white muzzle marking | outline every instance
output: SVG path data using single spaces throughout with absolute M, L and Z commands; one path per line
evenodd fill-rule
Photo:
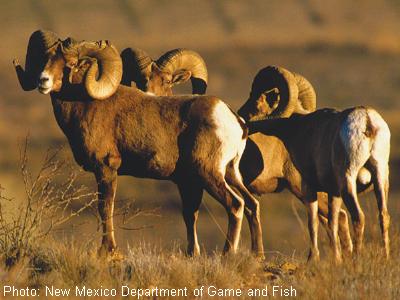
M 43 94 L 47 94 L 51 91 L 53 84 L 53 76 L 47 72 L 45 71 L 40 74 L 40 75 L 38 87 L 39 92 Z

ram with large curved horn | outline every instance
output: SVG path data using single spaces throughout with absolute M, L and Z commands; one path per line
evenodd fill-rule
M 167 52 L 154 62 L 144 50 L 128 48 L 121 52 L 124 70 L 123 79 L 121 83 L 130 87 L 131 81 L 135 82 L 138 88 L 146 92 L 150 92 L 159 95 L 172 95 L 172 87 L 186 81 L 190 78 L 192 85 L 192 94 L 205 94 L 207 88 L 208 76 L 206 65 L 202 57 L 197 52 L 186 49 L 175 49 Z
M 316 95 L 314 89 L 307 79 L 300 75 L 289 71 L 281 67 L 269 66 L 259 71 L 253 81 L 249 98 L 246 102 L 240 109 L 238 113 L 247 120 L 254 120 L 266 118 L 289 117 L 293 112 L 305 114 L 316 110 Z
M 113 222 L 113 211 L 118 175 L 128 175 L 136 177 L 170 180 L 177 184 L 182 200 L 183 216 L 187 230 L 188 254 L 193 255 L 198 254 L 200 250 L 197 235 L 197 219 L 204 189 L 221 203 L 227 212 L 228 226 L 224 252 L 234 252 L 238 249 L 243 212 L 245 204 L 256 218 L 257 226 L 253 232 L 257 238 L 255 251 L 259 254 L 263 255 L 262 234 L 259 219 L 258 201 L 251 194 L 244 185 L 238 170 L 240 158 L 245 147 L 247 136 L 247 129 L 243 121 L 223 101 L 216 97 L 195 95 L 157 97 L 133 87 L 118 85 L 114 88 L 115 83 L 121 80 L 122 69 L 120 56 L 108 42 L 95 43 L 66 40 L 52 51 L 41 70 L 38 87 L 41 93 L 50 94 L 54 113 L 58 124 L 67 138 L 76 162 L 84 169 L 94 174 L 98 185 L 98 208 L 102 223 L 103 234 L 101 251 L 112 255 L 116 249 L 115 232 Z M 95 80 L 98 63 L 99 79 Z
M 114 93 L 118 87 L 122 76 L 122 62 L 118 52 L 108 41 L 91 42 L 85 41 L 78 42 L 71 38 L 61 41 L 54 32 L 39 30 L 31 34 L 27 51 L 26 68 L 25 72 L 19 64 L 18 60 L 14 60 L 14 64 L 21 87 L 25 90 L 32 90 L 38 87 L 41 92 L 46 94 L 52 91 L 51 89 L 58 81 L 61 85 L 63 73 L 56 72 L 61 78 L 56 78 L 48 72 L 41 72 L 52 63 L 54 69 L 53 62 L 61 56 L 67 66 L 71 67 L 71 72 L 78 71 L 79 67 L 78 63 L 84 61 L 89 61 L 90 66 L 85 70 L 84 85 L 88 96 L 98 100 L 106 99 Z
M 279 192 L 286 188 L 300 200 L 304 203 L 306 199 L 306 194 L 302 188 L 302 176 L 295 166 L 284 144 L 277 137 L 256 133 L 249 136 L 240 164 L 240 170 L 245 184 L 251 192 L 258 195 Z M 314 90 L 309 82 L 302 76 L 279 67 L 268 66 L 259 71 L 253 82 L 249 100 L 239 109 L 239 113 L 247 121 L 257 119 L 289 117 L 293 113 L 305 113 L 305 110 L 314 111 L 316 106 L 316 98 Z M 339 217 L 339 233 L 343 249 L 348 253 L 352 252 L 353 247 L 348 224 L 348 218 L 345 210 L 340 210 Z M 328 199 L 326 194 L 318 192 L 318 215 L 324 225 L 328 225 Z M 253 216 L 245 210 L 246 216 L 252 228 L 258 224 L 253 221 Z
M 204 94 L 207 88 L 208 76 L 206 65 L 202 57 L 196 52 L 191 50 L 185 49 L 175 49 L 170 51 L 169 51 L 160 57 L 157 61 L 157 65 L 162 71 L 171 73 L 174 77 L 180 72 L 185 71 L 190 72 L 190 76 L 192 84 L 192 94 Z
M 307 205 L 308 192 L 303 188 L 304 176 L 297 165 L 311 160 L 293 160 L 292 152 L 288 148 L 285 141 L 276 134 L 269 134 L 265 132 L 256 132 L 249 136 L 240 164 L 240 170 L 245 184 L 251 192 L 260 195 L 267 193 L 279 192 L 285 188 L 291 191 L 298 199 Z M 304 115 L 315 110 L 316 102 L 315 92 L 309 81 L 302 76 L 284 69 L 275 67 L 268 67 L 261 70 L 254 79 L 250 98 L 259 101 L 247 102 L 239 111 L 246 121 L 271 118 L 276 120 L 289 118 L 291 114 Z M 347 253 L 353 252 L 353 245 L 349 231 L 348 218 L 345 210 L 340 209 L 338 216 L 340 243 L 343 250 Z M 298 137 L 300 132 L 308 137 L 310 129 L 318 128 L 318 126 L 306 127 L 304 122 L 304 126 L 284 127 L 276 126 L 275 131 L 280 134 L 299 141 L 299 145 L 304 143 L 306 139 Z M 328 194 L 318 191 L 317 195 L 318 203 L 318 215 L 328 231 L 332 244 L 336 243 L 328 227 Z M 265 108 L 266 104 L 256 97 L 264 91 L 273 91 L 278 90 L 273 94 L 278 105 L 283 104 L 278 97 L 283 96 L 284 104 L 280 110 L 276 109 L 269 115 Z M 371 173 L 367 168 L 362 166 L 358 171 L 357 178 L 357 192 L 365 191 L 371 187 Z M 310 150 L 317 146 L 310 143 Z M 311 256 L 319 254 L 310 252 Z M 248 122 L 250 128 L 253 122 Z M 247 216 L 250 221 L 252 216 Z M 305 151 L 298 153 L 310 153 Z M 282 120 L 282 124 L 287 121 Z

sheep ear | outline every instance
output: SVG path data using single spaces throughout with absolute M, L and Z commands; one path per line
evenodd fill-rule
M 273 89 L 266 91 L 262 94 L 264 94 L 269 105 L 272 107 L 272 106 L 280 101 L 280 96 L 279 89 L 277 88 L 273 88 Z
M 175 84 L 179 84 L 187 81 L 191 76 L 191 72 L 187 70 L 180 70 L 174 74 L 172 79 L 172 83 Z

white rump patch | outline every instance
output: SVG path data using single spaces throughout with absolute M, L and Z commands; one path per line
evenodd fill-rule
M 387 165 L 389 159 L 390 147 L 390 131 L 387 124 L 379 114 L 373 109 L 358 108 L 351 112 L 341 126 L 340 133 L 340 137 L 346 151 L 350 163 L 349 168 L 350 173 L 353 176 L 358 176 L 358 180 L 367 182 L 372 179 L 368 178 L 372 175 L 365 169 L 366 173 L 361 169 L 370 157 L 379 163 L 377 165 Z M 368 137 L 365 135 L 368 119 L 369 118 L 372 127 L 375 131 L 375 135 Z
M 364 165 L 367 161 L 370 155 L 370 147 L 371 149 L 370 140 L 364 134 L 366 130 L 367 118 L 367 110 L 363 108 L 357 108 L 349 114 L 342 124 L 340 131 L 340 136 L 341 140 L 346 152 L 349 163 L 349 170 L 351 175 L 355 178 L 358 174 L 360 170 Z
M 220 162 L 219 169 L 224 175 L 225 173 L 226 167 L 230 161 L 237 157 L 240 158 L 243 153 L 246 143 L 246 139 L 242 138 L 243 134 L 243 130 L 241 127 L 237 118 L 234 114 L 224 102 L 220 101 L 214 106 L 212 114 L 212 118 L 216 127 L 216 135 L 221 144 L 221 158 Z

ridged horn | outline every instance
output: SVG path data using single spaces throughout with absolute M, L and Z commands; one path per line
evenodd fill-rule
M 298 99 L 299 99 L 302 106 L 302 107 L 305 111 L 312 112 L 316 110 L 316 93 L 313 87 L 309 81 L 304 77 L 303 76 L 293 72 L 292 73 L 294 76 L 296 83 L 298 87 Z
M 191 72 L 192 94 L 205 94 L 207 88 L 208 78 L 208 74 L 206 65 L 202 57 L 196 52 L 191 50 L 179 48 L 169 51 L 164 54 L 158 59 L 156 63 L 162 71 L 167 71 L 173 74 L 179 70 L 186 70 Z
M 146 82 L 146 77 L 151 71 L 150 67 L 152 62 L 152 60 L 148 54 L 143 50 L 136 48 L 126 48 L 121 52 L 121 56 L 123 67 L 123 73 L 122 77 L 121 84 L 128 86 L 131 86 L 131 82 L 134 81 L 139 89 L 144 90 Z
M 274 88 L 278 88 L 279 92 L 280 98 L 279 104 L 272 114 L 268 116 L 268 118 L 281 117 L 289 117 L 295 110 L 298 97 L 298 89 L 295 78 L 291 72 L 281 67 L 273 66 L 267 66 L 267 67 L 259 71 L 253 81 L 250 96 L 251 99 L 257 99 L 263 91 L 269 90 Z
M 115 93 L 121 81 L 122 75 L 122 61 L 118 51 L 109 41 L 102 41 L 96 42 L 82 42 L 78 47 L 79 58 L 87 57 L 96 58 L 93 61 L 86 74 L 85 81 L 85 87 L 90 97 L 99 100 L 103 100 Z
M 31 34 L 28 44 L 25 63 L 25 71 L 22 67 L 17 59 L 14 59 L 13 63 L 16 70 L 17 75 L 19 82 L 21 86 L 24 91 L 29 91 L 37 88 L 38 78 L 46 63 L 46 54 L 47 50 L 51 48 L 61 41 L 55 33 L 47 30 L 37 30 Z

